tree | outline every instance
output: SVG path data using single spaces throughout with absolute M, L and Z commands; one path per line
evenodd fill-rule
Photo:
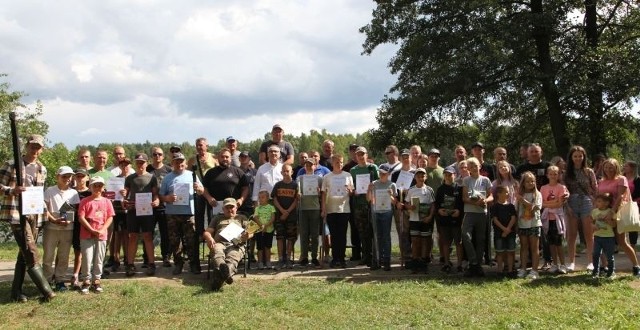
M 412 134 L 436 144 L 451 145 L 457 141 L 477 138 L 458 128 L 470 125 L 478 127 L 482 131 L 503 131 L 500 143 L 516 147 L 522 142 L 538 141 L 547 131 L 553 136 L 554 150 L 564 155 L 572 143 L 585 145 L 590 152 L 606 152 L 607 147 L 618 142 L 618 136 L 636 132 L 640 125 L 630 111 L 640 92 L 640 15 L 637 2 L 622 0 L 597 1 L 553 0 L 418 0 L 377 1 L 372 21 L 360 30 L 366 34 L 363 54 L 371 54 L 380 44 L 399 43 L 399 49 L 389 64 L 391 71 L 399 77 L 388 95 L 384 95 L 377 117 L 380 127 L 374 131 L 375 143 L 401 140 Z

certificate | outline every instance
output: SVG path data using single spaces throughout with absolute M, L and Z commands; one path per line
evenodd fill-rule
M 399 174 L 396 184 L 399 190 L 408 190 L 414 177 L 414 174 L 410 172 L 404 171 L 400 171 Z
M 44 186 L 36 186 L 34 187 L 25 187 L 26 190 L 22 192 L 22 215 L 35 215 L 44 213 Z
M 358 194 L 366 194 L 370 183 L 370 176 L 367 172 L 367 174 L 360 174 L 356 175 L 356 181 L 355 185 L 356 185 L 355 193 Z
M 303 195 L 307 196 L 311 196 L 318 195 L 318 177 L 314 175 L 303 175 L 302 177 Z
M 235 223 L 231 222 L 220 232 L 220 235 L 224 238 L 229 242 L 230 242 L 234 239 L 239 237 L 242 233 L 244 230 L 243 228 Z
M 136 216 L 144 216 L 153 215 L 153 211 L 151 203 L 152 203 L 152 193 L 136 193 L 135 198 L 135 204 Z
M 390 211 L 391 209 L 391 196 L 388 189 L 376 189 L 375 192 L 375 210 L 378 211 Z
M 330 196 L 335 197 L 342 197 L 347 195 L 347 190 L 346 179 L 343 177 L 334 177 L 331 179 Z
M 123 196 L 120 193 L 121 190 L 124 189 L 125 178 L 123 177 L 112 177 L 107 180 L 106 184 L 105 189 L 107 192 L 111 192 L 111 194 L 106 194 L 105 197 L 116 200 L 121 201 L 123 200 Z
M 190 203 L 190 184 L 188 183 L 175 183 L 174 186 L 174 195 L 175 193 L 177 199 L 173 203 L 173 205 L 189 205 Z

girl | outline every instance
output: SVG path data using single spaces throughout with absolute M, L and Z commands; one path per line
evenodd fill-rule
M 380 179 L 370 184 L 367 196 L 367 200 L 372 204 L 375 214 L 374 219 L 376 232 L 372 233 L 377 236 L 377 246 L 379 260 L 373 260 L 372 266 L 376 262 L 386 271 L 390 271 L 391 245 L 391 226 L 393 215 L 392 205 L 396 203 L 396 195 L 397 188 L 395 184 L 389 180 L 390 167 L 386 164 L 383 164 L 378 168 Z
M 464 205 L 462 198 L 462 187 L 455 182 L 455 169 L 452 165 L 444 169 L 444 180 L 442 185 L 437 189 L 436 194 L 435 206 L 436 210 L 436 222 L 442 236 L 443 242 L 443 248 L 444 264 L 441 270 L 446 273 L 452 272 L 452 264 L 450 261 L 450 247 L 455 241 L 457 261 L 457 269 L 462 270 L 463 249 L 461 239 L 461 228 Z
M 518 277 L 522 278 L 526 276 L 530 279 L 537 279 L 539 275 L 537 271 L 539 262 L 539 253 L 538 249 L 542 223 L 540 213 L 542 202 L 542 197 L 536 186 L 535 175 L 531 172 L 527 171 L 522 174 L 520 185 L 517 196 L 518 220 L 518 233 L 521 245 L 520 252 L 520 259 L 521 267 L 518 273 Z M 526 266 L 528 258 L 531 258 L 532 268 L 527 276 Z
M 431 235 L 433 217 L 434 213 L 434 202 L 435 198 L 433 189 L 426 185 L 426 170 L 423 168 L 417 168 L 415 174 L 415 185 L 409 189 L 406 195 L 404 208 L 409 210 L 410 215 L 409 224 L 409 228 L 411 240 L 411 255 L 412 257 L 411 268 L 414 274 L 421 270 L 427 272 L 427 264 L 426 260 L 420 260 L 423 247 L 427 240 L 427 236 Z
M 259 192 L 258 199 L 259 204 L 255 209 L 254 214 L 254 218 L 261 227 L 261 231 L 254 234 L 258 252 L 258 261 L 257 268 L 260 270 L 267 268 L 268 270 L 272 268 L 270 263 L 271 257 L 271 251 L 273 239 L 274 226 L 276 210 L 274 206 L 269 203 L 269 193 L 266 189 Z
M 559 171 L 559 177 L 558 182 L 562 183 L 563 181 L 564 183 L 564 174 L 566 170 L 567 165 L 563 158 L 559 156 L 554 156 L 549 162 L 550 164 L 558 167 Z
M 586 253 L 588 256 L 592 255 L 593 249 L 593 236 L 591 212 L 593 207 L 592 202 L 597 190 L 597 182 L 595 172 L 587 167 L 587 155 L 585 149 L 580 146 L 571 147 L 567 157 L 568 161 L 564 179 L 565 184 L 570 194 L 568 202 L 567 215 L 567 241 L 568 263 L 567 270 L 572 272 L 575 268 L 576 248 L 576 240 L 580 226 L 582 229 L 584 240 L 580 239 L 586 246 Z M 589 262 L 587 268 L 592 269 L 593 265 Z
M 470 175 L 469 173 L 467 160 L 463 160 L 459 162 L 458 163 L 458 175 L 456 179 L 456 183 L 459 185 L 462 185 L 462 180 Z
M 502 186 L 506 188 L 508 192 L 509 203 L 515 205 L 516 205 L 516 191 L 518 191 L 519 184 L 511 172 L 511 168 L 510 164 L 506 161 L 498 161 L 495 166 L 496 166 L 498 175 L 496 179 L 492 183 L 493 190 L 493 194 L 495 195 L 497 187 Z
M 569 193 L 565 186 L 559 183 L 560 173 L 560 169 L 553 165 L 547 168 L 547 176 L 549 180 L 549 184 L 542 186 L 540 191 L 543 199 L 542 206 L 544 209 L 542 214 L 543 224 L 543 228 L 549 244 L 551 254 L 554 264 L 550 267 L 549 272 L 554 273 L 566 274 L 567 270 L 565 264 L 564 253 L 562 249 L 562 239 L 565 233 L 565 223 L 563 206 L 569 195 Z
M 81 293 L 87 294 L 92 286 L 95 293 L 100 293 L 104 290 L 101 285 L 101 279 L 103 268 L 103 262 L 106 250 L 107 232 L 108 228 L 111 224 L 115 213 L 111 201 L 103 197 L 102 193 L 105 183 L 103 178 L 97 176 L 92 178 L 89 185 L 93 195 L 82 200 L 79 207 L 78 213 L 79 221 L 82 225 L 80 233 L 80 243 L 82 251 L 82 273 L 85 278 L 82 285 Z M 93 266 L 90 272 L 89 268 L 90 262 Z M 93 283 L 90 281 L 93 274 Z

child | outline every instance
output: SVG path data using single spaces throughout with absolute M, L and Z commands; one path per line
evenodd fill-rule
M 371 203 L 374 208 L 375 215 L 373 220 L 375 221 L 374 227 L 375 231 L 372 235 L 376 235 L 377 243 L 378 256 L 374 255 L 374 259 L 372 263 L 372 269 L 376 269 L 375 264 L 377 263 L 378 267 L 382 266 L 385 271 L 390 271 L 391 245 L 391 226 L 393 215 L 393 210 L 392 205 L 396 204 L 396 196 L 397 188 L 395 184 L 389 180 L 389 175 L 390 167 L 386 164 L 382 164 L 378 169 L 380 179 L 370 184 L 368 192 L 367 199 Z
M 569 196 L 569 192 L 565 186 L 559 183 L 560 175 L 560 169 L 556 166 L 549 166 L 547 169 L 548 184 L 541 187 L 540 192 L 542 196 L 542 203 L 543 211 L 541 216 L 542 220 L 543 229 L 547 239 L 554 264 L 550 267 L 549 272 L 554 273 L 567 274 L 567 268 L 565 264 L 564 255 L 562 248 L 562 241 L 565 234 L 565 226 L 563 205 Z
M 261 231 L 254 234 L 254 238 L 256 242 L 258 253 L 258 261 L 257 268 L 261 270 L 266 268 L 271 270 L 271 252 L 273 237 L 274 226 L 276 211 L 275 207 L 269 203 L 269 192 L 265 189 L 260 191 L 258 197 L 259 205 L 255 208 L 254 215 L 254 221 L 261 226 Z
M 80 233 L 82 255 L 82 272 L 84 279 L 81 289 L 81 293 L 87 294 L 92 285 L 95 293 L 101 293 L 103 289 L 100 282 L 103 269 L 103 262 L 106 250 L 107 232 L 115 213 L 111 201 L 101 196 L 105 183 L 103 178 L 96 176 L 90 180 L 91 196 L 86 198 L 81 201 L 78 212 L 78 217 L 82 226 Z M 90 262 L 92 266 L 91 272 L 89 269 Z M 92 276 L 93 278 L 93 283 L 90 282 Z
M 345 257 L 347 228 L 350 214 L 349 196 L 353 193 L 353 180 L 351 174 L 342 170 L 344 157 L 339 154 L 333 154 L 331 158 L 333 171 L 323 177 L 321 204 L 321 217 L 325 218 L 331 234 L 331 250 L 332 256 L 331 267 L 346 267 Z
M 426 237 L 432 235 L 434 209 L 435 211 L 434 203 L 435 199 L 433 190 L 425 184 L 426 176 L 426 170 L 423 168 L 417 168 L 415 174 L 415 180 L 416 184 L 408 190 L 405 199 L 405 209 L 410 210 L 409 228 L 411 239 L 411 250 L 412 260 L 410 266 L 414 274 L 423 269 L 427 273 L 427 265 L 426 260 L 421 260 L 423 243 L 426 243 Z
M 305 159 L 304 167 L 297 177 L 298 182 L 301 194 L 300 199 L 300 216 L 299 220 L 300 232 L 300 244 L 301 250 L 300 265 L 305 267 L 308 263 L 308 255 L 310 250 L 312 259 L 311 262 L 316 268 L 320 266 L 318 259 L 318 235 L 320 235 L 320 225 L 321 225 L 319 192 L 322 182 L 322 177 L 316 173 L 316 159 L 312 157 Z
M 56 186 L 48 187 L 44 193 L 44 197 L 48 212 L 47 217 L 48 221 L 43 234 L 43 265 L 45 276 L 49 282 L 55 281 L 55 289 L 62 292 L 68 290 L 64 282 L 69 262 L 69 254 L 72 246 L 74 221 L 73 212 L 66 212 L 74 209 L 70 209 L 62 210 L 65 208 L 74 207 L 80 203 L 78 194 L 75 190 L 70 188 L 71 179 L 74 173 L 72 169 L 68 166 L 61 166 L 56 173 Z M 55 270 L 52 266 L 55 259 Z
M 521 245 L 520 251 L 521 257 L 521 267 L 518 273 L 518 277 L 522 278 L 526 276 L 531 279 L 537 279 L 539 275 L 537 271 L 539 262 L 539 253 L 538 248 L 542 225 L 540 211 L 542 204 L 542 197 L 536 186 L 536 177 L 532 172 L 528 171 L 522 174 L 520 186 L 518 194 L 516 198 L 518 206 L 518 233 Z M 532 268 L 527 276 L 526 267 L 528 259 L 531 258 Z
M 299 188 L 297 183 L 292 180 L 292 166 L 285 163 L 282 167 L 282 172 L 283 180 L 275 183 L 271 194 L 276 210 L 276 232 L 277 248 L 279 256 L 279 268 L 292 268 L 293 266 L 291 258 L 293 247 L 297 238 L 297 222 L 298 220 L 297 207 L 299 196 Z
M 502 275 L 507 275 L 512 276 L 514 273 L 514 266 L 516 242 L 515 226 L 517 213 L 514 205 L 510 203 L 509 194 L 509 189 L 504 186 L 499 186 L 495 188 L 497 200 L 491 209 L 492 221 L 494 229 L 494 244 L 497 257 L 497 268 L 499 272 L 503 272 L 505 259 L 507 264 L 507 273 Z
M 74 262 L 73 271 L 72 288 L 75 290 L 80 290 L 79 274 L 81 269 L 81 264 L 82 256 L 80 244 L 80 230 L 82 226 L 79 221 L 77 215 L 74 222 L 72 244 L 74 252 Z M 88 186 L 89 179 L 87 170 L 82 168 L 75 169 L 74 180 L 74 187 L 78 194 L 80 202 L 85 198 L 91 196 L 91 191 Z
M 443 170 L 444 176 L 443 184 L 437 189 L 435 201 L 436 215 L 436 222 L 443 240 L 443 248 L 444 264 L 441 270 L 446 273 L 451 272 L 453 264 L 450 261 L 450 249 L 453 242 L 456 247 L 457 267 L 458 270 L 462 270 L 462 265 L 463 251 L 461 237 L 461 227 L 463 215 L 462 187 L 455 182 L 455 167 L 449 166 Z
M 594 248 L 592 258 L 594 268 L 592 272 L 592 277 L 596 279 L 599 275 L 600 256 L 603 251 L 607 259 L 608 266 L 606 276 L 607 278 L 611 279 L 615 278 L 615 265 L 614 254 L 616 241 L 613 227 L 616 227 L 616 220 L 613 215 L 612 211 L 609 206 L 614 198 L 608 193 L 602 193 L 597 195 L 595 202 L 596 208 L 593 209 L 591 214 L 593 219 L 594 241 Z

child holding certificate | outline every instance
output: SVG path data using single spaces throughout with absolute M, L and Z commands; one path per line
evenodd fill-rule
M 423 168 L 417 168 L 415 174 L 415 185 L 409 189 L 405 197 L 405 209 L 409 210 L 409 228 L 411 240 L 411 253 L 412 257 L 411 264 L 406 267 L 411 268 L 415 274 L 420 270 L 427 271 L 427 264 L 426 260 L 421 260 L 422 248 L 428 235 L 433 228 L 434 206 L 435 197 L 433 189 L 426 185 L 426 170 Z
M 320 229 L 321 224 L 320 209 L 319 189 L 322 183 L 322 177 L 316 174 L 316 159 L 311 157 L 305 160 L 303 171 L 297 178 L 301 194 L 300 205 L 299 229 L 301 252 L 299 265 L 306 266 L 309 262 L 308 256 L 310 250 L 312 259 L 311 262 L 315 267 L 319 267 L 318 252 Z
M 273 225 L 275 221 L 276 211 L 275 207 L 269 203 L 269 191 L 265 189 L 260 191 L 258 197 L 259 205 L 255 207 L 254 216 L 255 221 L 261 226 L 261 231 L 255 233 L 254 238 L 256 242 L 258 253 L 258 261 L 257 268 L 261 270 L 266 268 L 271 270 L 271 251 L 273 239 L 274 226 Z
M 374 208 L 374 227 L 375 231 L 373 234 L 377 239 L 377 246 L 379 257 L 378 264 L 382 266 L 386 272 L 392 269 L 390 267 L 391 247 L 391 226 L 393 215 L 393 210 L 391 205 L 396 203 L 396 194 L 397 188 L 395 184 L 389 180 L 389 175 L 390 167 L 386 164 L 382 164 L 378 169 L 380 179 L 370 184 L 367 197 L 368 201 L 371 202 Z
M 331 250 L 332 256 L 331 267 L 346 267 L 345 255 L 347 227 L 350 213 L 349 196 L 353 193 L 354 189 L 353 180 L 351 174 L 342 170 L 343 164 L 343 156 L 335 153 L 331 158 L 333 168 L 332 172 L 324 176 L 321 190 L 322 194 L 321 201 L 321 216 L 326 218 L 326 222 L 329 228 L 331 234 L 332 242 Z

